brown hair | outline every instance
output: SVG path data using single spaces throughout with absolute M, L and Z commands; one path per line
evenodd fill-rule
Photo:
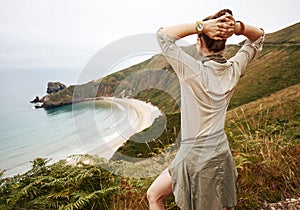
M 225 48 L 226 39 L 224 40 L 216 40 L 212 39 L 204 33 L 200 34 L 199 33 L 199 38 L 202 37 L 205 43 L 208 50 L 215 52 L 219 52 L 224 50 Z M 225 9 L 221 10 L 215 14 L 208 17 L 202 20 L 206 21 L 205 20 L 215 19 L 228 13 L 231 15 L 233 15 L 231 10 L 229 9 Z

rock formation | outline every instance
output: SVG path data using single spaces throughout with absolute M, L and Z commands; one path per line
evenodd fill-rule
M 63 84 L 59 82 L 48 82 L 47 89 L 47 93 L 50 94 L 55 93 L 66 88 L 66 85 Z
M 41 98 L 38 97 L 40 96 L 36 96 L 30 103 L 34 103 L 36 105 L 33 107 L 38 108 L 45 108 L 45 103 L 48 99 L 49 96 L 67 88 L 66 85 L 63 84 L 59 82 L 48 82 L 47 89 L 47 94 L 49 94 Z

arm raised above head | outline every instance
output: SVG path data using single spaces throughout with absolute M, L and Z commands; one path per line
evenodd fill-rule
M 246 24 L 240 21 L 236 21 L 234 34 L 238 35 L 242 35 L 246 37 L 247 39 L 244 43 L 240 50 L 239 50 L 235 56 L 230 59 L 235 65 L 240 72 L 240 74 L 243 74 L 249 62 L 251 62 L 262 49 L 265 35 L 263 29 L 261 29 L 257 27 Z
M 181 24 L 162 28 L 160 31 L 162 33 L 173 37 L 177 39 L 179 39 L 185 37 L 189 35 L 203 33 L 207 34 L 210 38 L 217 40 L 221 40 L 225 39 L 229 37 L 234 33 L 235 27 L 234 20 L 232 16 L 228 14 L 227 14 L 218 18 L 202 21 Z M 197 29 L 198 24 L 202 24 L 203 29 L 200 33 Z
M 247 37 L 250 41 L 254 41 L 263 36 L 264 32 L 263 30 L 254 26 L 249 25 L 244 23 L 240 21 L 236 21 L 234 32 L 237 35 L 243 35 Z

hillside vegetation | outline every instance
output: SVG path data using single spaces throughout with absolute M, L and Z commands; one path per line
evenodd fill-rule
M 146 197 L 146 190 L 157 175 L 150 176 L 146 173 L 163 170 L 175 154 L 175 150 L 168 150 L 178 145 L 176 141 L 180 130 L 180 112 L 179 107 L 180 95 L 178 82 L 171 67 L 162 55 L 158 54 L 143 62 L 108 76 L 88 83 L 84 85 L 72 86 L 48 97 L 46 108 L 52 108 L 72 103 L 72 100 L 78 101 L 101 96 L 131 97 L 150 102 L 159 107 L 165 115 L 156 119 L 152 126 L 137 134 L 133 135 L 123 147 L 119 148 L 118 152 L 111 161 L 107 161 L 87 155 L 76 155 L 71 157 L 77 160 L 77 164 L 73 165 L 68 164 L 63 160 L 51 165 L 46 164 L 48 160 L 42 158 L 38 158 L 32 162 L 32 169 L 24 174 L 9 178 L 0 178 L 0 209 L 148 209 Z M 274 202 L 291 197 L 300 196 L 300 73 L 299 52 L 300 40 L 300 25 L 299 23 L 266 36 L 266 43 L 263 50 L 259 55 L 248 67 L 237 88 L 230 104 L 226 122 L 226 131 L 239 173 L 238 186 L 238 209 L 260 209 L 265 202 Z M 226 47 L 225 56 L 230 57 L 241 47 L 233 44 Z M 174 199 L 171 195 L 165 202 L 167 209 L 176 209 Z M 145 158 L 147 160 L 130 162 L 123 158 L 122 154 L 129 158 Z M 194 46 L 184 48 L 189 53 L 194 53 Z M 164 131 L 161 135 L 154 133 L 162 127 Z M 166 153 L 167 157 L 159 157 L 160 153 Z M 93 164 L 84 164 L 87 159 Z M 116 173 L 106 171 L 107 167 Z M 122 174 L 125 176 L 119 176 L 115 174 Z

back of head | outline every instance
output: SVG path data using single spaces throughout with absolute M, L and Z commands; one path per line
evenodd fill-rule
M 200 34 L 199 33 L 199 37 L 202 37 L 205 43 L 208 50 L 215 52 L 219 52 L 224 50 L 225 48 L 225 46 L 226 40 L 216 40 L 212 39 L 209 37 L 204 33 Z M 231 15 L 233 15 L 231 10 L 227 9 L 222 9 L 224 10 L 221 10 L 215 14 L 208 17 L 202 20 L 206 20 L 215 19 L 224 15 L 227 13 Z

